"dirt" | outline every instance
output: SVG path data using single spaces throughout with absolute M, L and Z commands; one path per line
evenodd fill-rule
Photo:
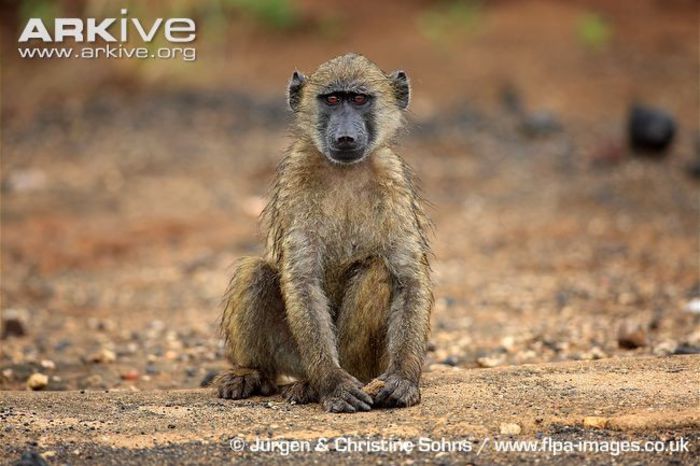
M 227 441 L 238 433 L 317 439 L 320 435 L 496 437 L 501 423 L 518 423 L 525 438 L 621 440 L 631 438 L 672 440 L 693 435 L 697 455 L 700 315 L 691 311 L 700 294 L 697 239 L 699 213 L 697 180 L 686 169 L 698 159 L 697 4 L 680 0 L 667 2 L 494 2 L 481 11 L 477 29 L 457 32 L 454 41 L 440 45 L 416 34 L 417 15 L 407 22 L 398 14 L 419 15 L 424 3 L 351 2 L 359 16 L 367 19 L 334 42 L 298 32 L 293 41 L 234 21 L 224 52 L 206 39 L 198 44 L 202 56 L 192 68 L 131 67 L 127 64 L 9 62 L 3 69 L 1 314 L 18 316 L 25 334 L 0 340 L 0 384 L 5 458 L 18 458 L 27 448 L 55 452 L 52 462 L 203 462 L 208 459 L 281 460 L 277 455 L 232 454 Z M 287 406 L 278 399 L 224 403 L 198 387 L 226 365 L 218 335 L 219 303 L 235 258 L 263 251 L 257 220 L 278 160 L 288 143 L 283 88 L 293 66 L 307 71 L 328 57 L 348 49 L 363 51 L 387 69 L 403 67 L 414 80 L 408 130 L 397 148 L 419 174 L 435 225 L 433 266 L 437 296 L 421 406 L 407 410 L 332 417 L 316 406 Z M 625 117 L 629 104 L 639 99 L 670 111 L 679 126 L 676 139 L 664 159 L 638 157 L 626 148 Z M 582 14 L 597 10 L 614 25 L 612 41 L 599 51 L 580 46 L 573 31 Z M 639 453 L 604 459 L 623 463 L 687 461 L 693 456 L 650 456 Z M 407 462 L 482 461 L 472 456 L 423 454 L 400 457 Z M 490 449 L 482 454 L 486 463 L 535 462 L 539 457 L 497 454 Z M 388 455 L 335 455 L 333 462 L 390 461 Z M 43 392 L 27 392 L 27 379 L 37 371 L 49 377 Z M 522 113 L 503 103 L 514 96 L 524 102 Z M 533 124 L 532 115 L 549 115 L 554 125 Z M 594 463 L 604 457 L 577 454 L 575 461 Z M 547 461 L 570 463 L 572 456 L 546 456 Z M 326 454 L 313 454 L 307 461 L 327 462 Z M 363 14 L 376 6 L 381 15 Z
M 210 390 L 150 391 L 146 392 L 108 391 L 25 393 L 3 393 L 0 412 L 4 427 L 0 436 L 4 458 L 18 458 L 27 447 L 49 456 L 52 462 L 76 464 L 173 463 L 203 464 L 244 461 L 275 464 L 290 460 L 327 463 L 425 464 L 461 462 L 499 464 L 547 462 L 554 464 L 598 464 L 622 460 L 627 464 L 691 463 L 699 451 L 700 412 L 696 387 L 687 383 L 700 377 L 700 356 L 681 356 L 669 358 L 629 358 L 477 370 L 451 369 L 429 373 L 423 384 L 423 403 L 413 408 L 346 415 L 325 414 L 317 405 L 291 406 L 278 396 L 229 402 L 215 398 Z M 371 439 L 435 440 L 466 441 L 473 451 L 424 451 L 390 454 L 334 451 L 282 454 L 252 452 L 249 446 L 238 453 L 230 447 L 232 439 L 253 445 L 257 439 L 294 439 L 316 445 L 324 437 L 332 445 L 340 438 L 364 441 Z M 643 452 L 627 453 L 619 457 L 607 453 L 495 452 L 495 442 L 513 440 L 542 440 L 547 437 L 557 441 L 588 440 L 594 442 L 654 441 L 669 446 L 682 437 L 690 442 L 688 452 L 666 453 Z M 607 421 L 605 429 L 584 427 L 584 420 L 594 415 Z M 500 434 L 503 423 L 517 424 L 522 431 L 516 435 Z

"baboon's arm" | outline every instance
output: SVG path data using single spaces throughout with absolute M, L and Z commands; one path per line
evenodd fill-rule
M 322 288 L 321 279 L 322 274 L 320 244 L 303 231 L 292 231 L 287 236 L 282 247 L 281 288 L 284 299 L 289 326 L 299 348 L 299 352 L 310 382 L 318 389 L 332 375 L 340 369 L 335 336 L 327 298 Z
M 389 360 L 389 366 L 385 374 L 391 376 L 396 376 L 415 383 L 419 382 L 430 322 L 430 312 L 433 300 L 428 269 L 427 260 L 419 244 L 419 239 L 406 238 L 407 240 L 395 248 L 389 260 L 394 282 L 394 287 L 387 332 Z

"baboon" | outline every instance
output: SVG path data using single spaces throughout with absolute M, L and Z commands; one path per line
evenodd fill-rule
M 348 54 L 327 61 L 308 77 L 294 71 L 288 88 L 288 102 L 294 116 L 293 143 L 280 164 L 269 202 L 261 214 L 267 237 L 265 257 L 244 257 L 238 262 L 224 299 L 222 330 L 232 368 L 221 374 L 216 381 L 219 397 L 236 399 L 276 393 L 278 375 L 290 375 L 298 381 L 280 388 L 284 397 L 292 403 L 320 402 L 328 412 L 368 411 L 373 407 L 406 407 L 420 402 L 419 384 L 433 301 L 429 265 L 428 222 L 411 171 L 390 146 L 403 121 L 403 112 L 409 104 L 409 81 L 403 70 L 387 74 L 362 55 Z M 382 389 L 371 396 L 361 388 L 375 378 Z

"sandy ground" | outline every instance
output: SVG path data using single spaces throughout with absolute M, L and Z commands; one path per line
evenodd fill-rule
M 427 375 L 423 384 L 423 403 L 413 408 L 346 415 L 325 414 L 318 405 L 290 406 L 278 396 L 229 402 L 215 398 L 210 390 L 154 391 L 135 393 L 128 390 L 38 393 L 0 393 L 0 417 L 4 423 L 0 438 L 2 455 L 8 462 L 30 447 L 56 463 L 84 464 L 165 463 L 209 464 L 219 462 L 281 463 L 290 460 L 307 463 L 370 464 L 444 464 L 448 463 L 501 464 L 546 462 L 550 464 L 691 464 L 700 452 L 700 411 L 697 385 L 700 375 L 700 356 L 678 356 L 661 358 L 629 358 L 477 370 L 448 369 Z M 593 441 L 601 445 L 616 442 L 658 442 L 668 451 L 619 454 L 544 451 L 536 452 L 497 452 L 497 442 L 512 440 L 546 441 L 559 442 Z M 337 451 L 291 453 L 287 458 L 278 452 L 266 453 L 250 451 L 257 439 L 268 440 L 295 439 L 316 447 L 324 437 Z M 396 453 L 343 452 L 348 438 L 358 442 L 380 438 L 410 440 L 416 443 L 416 451 Z M 440 451 L 438 446 L 434 452 L 419 451 L 421 438 L 437 441 L 463 442 L 462 451 Z M 503 424 L 518 424 L 519 434 L 502 434 Z M 681 438 L 688 441 L 686 452 L 670 452 Z M 242 451 L 232 451 L 231 440 Z M 249 446 L 239 447 L 241 439 Z

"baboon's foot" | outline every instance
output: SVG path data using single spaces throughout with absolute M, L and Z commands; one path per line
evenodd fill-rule
M 274 382 L 259 371 L 254 369 L 240 368 L 232 368 L 218 375 L 214 383 L 218 390 L 218 397 L 226 399 L 241 399 L 256 395 L 268 396 L 277 392 L 277 388 Z
M 315 389 L 306 381 L 299 381 L 283 386 L 280 389 L 285 400 L 292 404 L 306 404 L 320 401 L 319 397 Z

